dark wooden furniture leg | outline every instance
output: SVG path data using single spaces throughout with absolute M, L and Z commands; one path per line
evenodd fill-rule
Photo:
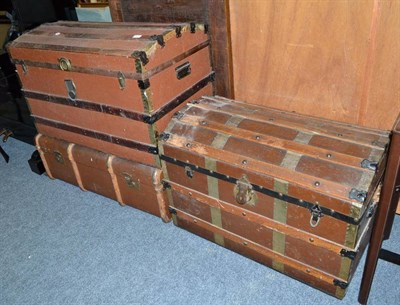
M 366 259 L 358 300 L 360 304 L 365 304 L 367 303 L 371 287 L 377 264 L 379 257 L 395 263 L 399 261 L 399 255 L 395 253 L 384 250 L 381 250 L 383 240 L 390 235 L 390 232 L 394 216 L 400 193 L 400 115 L 397 120 L 393 131 L 388 158 L 380 199 L 378 206 L 377 213 L 373 229 L 370 243 Z

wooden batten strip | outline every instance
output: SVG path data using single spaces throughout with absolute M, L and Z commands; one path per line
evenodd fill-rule
M 95 40 L 99 40 L 104 39 L 115 42 L 132 42 L 145 41 L 149 43 L 155 42 L 149 37 L 153 36 L 148 34 L 144 35 L 138 35 L 138 38 L 132 38 L 133 35 L 127 34 L 125 30 L 125 34 L 115 33 L 111 31 L 108 33 L 99 34 L 83 33 L 74 33 L 76 32 L 64 33 L 66 32 L 60 33 L 61 32 L 56 33 L 47 31 L 43 31 L 37 30 L 38 31 L 26 33 L 26 35 L 38 36 L 45 37 L 43 36 L 50 37 L 56 34 L 58 39 L 74 39 Z
M 285 266 L 289 266 L 295 269 L 333 285 L 334 280 L 342 281 L 341 280 L 329 274 L 310 266 L 276 252 L 235 234 L 215 226 L 203 220 L 192 215 L 190 215 L 176 208 L 177 218 L 183 219 L 189 222 L 195 222 L 197 226 L 208 231 L 217 233 L 224 237 L 224 238 L 243 245 L 279 263 Z
M 185 151 L 202 155 L 206 155 L 220 162 L 225 162 L 229 159 L 229 163 L 238 167 L 247 169 L 268 177 L 272 179 L 277 178 L 286 181 L 291 181 L 293 176 L 293 171 L 279 166 L 267 163 L 254 159 L 249 156 L 239 155 L 225 150 L 223 151 L 201 143 L 187 140 L 187 138 L 173 134 L 172 134 L 164 146 L 171 145 L 172 147 L 176 147 Z M 335 196 L 329 195 L 345 202 L 351 202 L 348 196 L 350 191 L 350 188 L 337 183 L 322 179 L 319 179 L 319 183 L 318 187 L 312 188 L 310 187 L 314 185 L 316 177 L 302 173 L 296 173 L 298 180 L 294 183 L 303 188 L 312 190 L 314 192 L 323 192 L 328 195 L 333 188 L 336 192 Z M 241 163 L 245 159 L 247 160 L 246 164 Z M 300 180 L 305 182 L 308 184 L 299 183 Z M 186 144 L 190 142 L 190 146 Z
M 163 35 L 173 30 L 170 28 L 165 28 L 143 27 L 145 26 L 137 27 L 132 27 L 128 29 L 124 27 L 120 28 L 111 27 L 101 28 L 89 28 L 73 27 L 69 27 L 61 26 L 56 24 L 50 26 L 48 25 L 37 28 L 28 32 L 31 35 L 57 36 L 57 38 L 64 37 L 63 35 L 69 36 L 71 35 L 75 36 L 80 35 L 78 38 L 82 37 L 83 38 L 87 37 L 92 38 L 91 37 L 99 39 L 107 39 L 115 37 L 127 37 L 127 39 L 133 40 L 149 39 L 153 35 Z M 133 37 L 136 33 L 137 36 Z
M 40 42 L 34 43 L 36 42 L 27 41 L 29 42 L 17 42 L 13 43 L 12 47 L 17 48 L 34 49 L 32 48 L 38 49 L 56 51 L 68 52 L 87 53 L 103 55 L 112 56 L 131 56 L 132 51 L 128 49 L 109 48 L 87 47 L 65 45 L 59 44 L 60 45 L 50 44 L 44 44 Z M 141 47 L 136 47 L 140 49 L 145 48 L 145 44 Z
M 201 109 L 224 114 L 233 114 L 238 116 L 242 116 L 249 120 L 262 123 L 285 128 L 293 130 L 297 132 L 303 132 L 308 133 L 312 132 L 313 134 L 354 144 L 365 147 L 378 149 L 383 151 L 384 147 L 376 145 L 374 141 L 365 141 L 361 142 L 354 139 L 363 139 L 363 135 L 355 136 L 351 139 L 343 137 L 341 133 L 333 133 L 328 130 L 313 127 L 305 128 L 303 124 L 291 122 L 292 121 L 281 122 L 277 122 L 277 120 L 270 121 L 265 119 L 262 115 L 257 114 L 256 112 L 246 111 L 237 111 L 233 109 L 229 109 L 229 113 L 218 107 L 220 106 L 210 107 L 207 105 L 199 103 L 195 106 Z
M 229 107 L 229 113 L 244 116 L 248 119 L 296 130 L 318 134 L 337 139 L 353 143 L 370 147 L 375 147 L 379 149 L 384 149 L 372 142 L 381 136 L 388 136 L 389 133 L 376 130 L 379 134 L 355 127 L 352 125 L 344 126 L 336 122 L 328 121 L 319 122 L 318 118 L 281 111 L 273 111 L 269 108 L 265 107 L 260 107 L 256 108 L 255 105 L 234 103 L 221 102 L 211 97 L 205 97 L 197 106 L 204 109 L 225 113 L 224 106 Z M 303 124 L 297 120 L 307 120 L 307 127 Z M 336 132 L 331 131 L 336 129 Z
M 43 163 L 44 167 L 46 171 L 46 173 L 51 179 L 55 179 L 51 172 L 50 168 L 48 164 L 44 153 L 39 142 L 40 138 L 44 136 L 41 134 L 37 134 L 35 138 L 35 141 L 36 147 L 39 153 L 41 159 Z
M 162 183 L 162 179 L 163 173 L 162 171 L 158 169 L 154 169 L 152 176 L 152 183 L 156 193 L 157 201 L 159 209 L 161 219 L 166 223 L 170 221 L 171 221 L 171 214 L 169 211 L 169 209 L 164 187 Z
M 74 51 L 74 49 L 83 51 L 87 50 L 96 49 L 101 50 L 101 52 L 110 52 L 110 50 L 117 50 L 121 53 L 125 55 L 131 56 L 134 50 L 142 50 L 148 48 L 149 45 L 157 44 L 157 41 L 142 40 L 144 41 L 134 40 L 117 40 L 112 43 L 108 44 L 103 41 L 98 41 L 91 39 L 76 39 L 72 38 L 54 39 L 49 39 L 45 40 L 43 37 L 27 33 L 20 37 L 15 43 L 17 44 L 22 43 L 29 44 L 31 48 L 47 48 L 41 46 L 47 46 L 54 50 L 56 48 L 63 47 L 69 50 Z
M 115 191 L 116 198 L 118 202 L 119 202 L 121 206 L 124 206 L 125 204 L 122 198 L 122 196 L 118 182 L 117 176 L 116 175 L 114 171 L 113 165 L 113 161 L 115 157 L 116 156 L 110 155 L 109 155 L 107 159 L 107 169 L 110 175 L 114 191 Z
M 260 106 L 255 104 L 250 104 L 246 102 L 238 101 L 234 100 L 235 104 L 240 105 L 239 108 L 242 107 L 255 110 L 264 109 L 270 113 L 274 113 L 281 116 L 282 115 L 286 116 L 286 117 L 295 119 L 298 118 L 303 118 L 310 119 L 315 122 L 317 122 L 326 126 L 338 127 L 342 128 L 347 129 L 351 132 L 357 131 L 358 132 L 387 137 L 390 132 L 385 130 L 363 126 L 327 119 L 320 117 L 309 116 L 305 114 L 302 114 L 294 112 L 290 112 L 274 108 L 264 106 Z M 215 96 L 211 97 L 207 96 L 203 98 L 206 101 L 212 101 L 218 103 L 222 103 L 226 105 L 232 104 L 232 100 L 221 96 Z
M 83 185 L 80 173 L 76 162 L 73 155 L 73 150 L 76 144 L 70 143 L 69 142 L 67 150 L 68 158 L 71 163 L 72 168 L 77 182 L 79 186 L 82 190 L 86 191 L 86 190 Z
M 199 117 L 185 114 L 179 121 L 180 122 L 199 127 L 220 132 L 226 133 L 238 138 L 262 144 L 267 146 L 281 149 L 285 149 L 294 153 L 309 156 L 313 158 L 317 158 L 328 162 L 346 165 L 347 166 L 351 166 L 361 171 L 367 171 L 361 167 L 362 158 L 352 156 L 341 153 L 332 153 L 332 151 L 325 149 L 304 144 L 304 141 L 291 141 L 268 135 L 260 135 L 257 133 L 239 128 L 241 127 L 234 128 L 212 121 L 203 120 Z M 330 158 L 326 157 L 330 154 Z
M 178 55 L 169 61 L 165 62 L 150 70 L 142 73 L 138 73 L 126 71 L 122 70 L 126 79 L 142 80 L 146 80 L 172 66 L 178 62 L 184 59 L 209 46 L 210 42 L 207 40 L 198 45 Z M 116 77 L 117 79 L 119 71 L 114 71 L 106 70 L 90 67 L 82 67 L 74 65 L 71 72 L 84 73 L 88 74 L 92 74 L 104 76 Z M 14 59 L 15 64 L 24 64 L 28 66 L 59 70 L 60 69 L 58 64 L 52 64 L 48 62 L 41 62 L 26 60 L 18 59 Z
M 64 21 L 58 21 L 52 25 L 59 26 L 67 27 L 90 28 L 106 28 L 104 29 L 111 28 L 121 28 L 126 27 L 130 28 L 135 27 L 140 27 L 147 28 L 151 27 L 155 28 L 164 29 L 170 28 L 173 30 L 175 29 L 174 26 L 181 26 L 183 31 L 187 26 L 188 28 L 188 23 L 178 23 L 171 25 L 165 24 L 165 26 L 161 26 L 160 23 L 126 22 L 111 23 L 109 22 L 84 22 Z

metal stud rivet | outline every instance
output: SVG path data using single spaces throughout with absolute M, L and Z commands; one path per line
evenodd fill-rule
M 191 143 L 187 143 L 186 146 L 187 148 L 191 148 L 192 146 L 192 144 Z
M 261 137 L 257 135 L 255 138 L 257 139 L 255 140 L 260 140 L 261 138 Z
M 203 125 L 207 125 L 207 122 L 206 121 L 202 121 L 201 124 L 201 125 L 205 126 Z
M 246 212 L 242 212 L 242 215 L 245 216 L 247 215 Z
M 306 269 L 306 272 L 309 273 L 312 271 L 310 269 Z
M 190 192 L 187 194 L 191 197 L 192 196 L 192 192 Z
M 197 220 L 196 219 L 192 220 L 195 222 L 193 223 L 197 223 Z
M 246 241 L 242 243 L 244 244 L 243 245 L 247 246 L 248 244 Z
M 244 165 L 246 165 L 247 164 L 247 160 L 243 160 L 242 163 Z
M 313 238 L 309 238 L 310 243 L 311 242 L 314 242 L 314 239 Z
M 329 153 L 326 155 L 327 158 L 331 158 L 332 156 L 333 155 Z
M 317 181 L 313 184 L 317 187 L 320 186 L 320 182 L 318 181 Z

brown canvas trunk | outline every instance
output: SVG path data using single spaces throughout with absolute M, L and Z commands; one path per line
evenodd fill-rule
M 9 45 L 9 51 L 16 65 L 23 89 L 39 132 L 54 137 L 85 146 L 121 157 L 152 165 L 158 165 L 157 148 L 158 133 L 166 127 L 173 113 L 189 100 L 212 92 L 211 82 L 214 77 L 209 60 L 209 40 L 204 26 L 193 24 L 170 25 L 145 23 L 103 23 L 58 22 L 50 24 L 46 24 L 24 34 Z
M 170 216 L 166 199 L 166 195 L 162 183 L 162 171 L 154 167 L 123 159 L 98 151 L 82 146 L 74 144 L 39 134 L 36 137 L 36 146 L 42 158 L 48 176 L 54 179 L 59 179 L 80 187 L 83 190 L 94 192 L 117 201 L 122 205 L 127 205 L 141 210 L 162 218 L 166 222 L 170 221 Z
M 170 188 L 169 199 L 175 224 L 190 231 L 311 285 L 339 298 L 343 297 L 359 260 L 368 242 L 374 209 L 373 196 L 378 187 L 386 160 L 385 148 L 389 140 L 389 132 L 364 128 L 248 104 L 218 97 L 206 97 L 193 102 L 176 114 L 161 138 L 160 151 L 166 181 Z

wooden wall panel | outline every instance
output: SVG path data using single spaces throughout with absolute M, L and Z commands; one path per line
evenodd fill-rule
M 399 0 L 324 0 L 293 0 L 289 1 L 271 0 L 231 0 L 230 5 L 235 98 L 250 102 L 351 123 L 358 123 L 368 126 L 390 129 L 400 108 L 399 91 L 399 64 L 400 58 L 399 37 Z
M 371 80 L 367 87 L 368 93 L 362 101 L 360 114 L 358 123 L 362 125 L 387 129 L 391 127 L 397 116 L 400 110 L 400 0 L 388 1 L 379 1 L 379 17 L 376 36 L 376 48 L 375 53 L 371 62 Z

